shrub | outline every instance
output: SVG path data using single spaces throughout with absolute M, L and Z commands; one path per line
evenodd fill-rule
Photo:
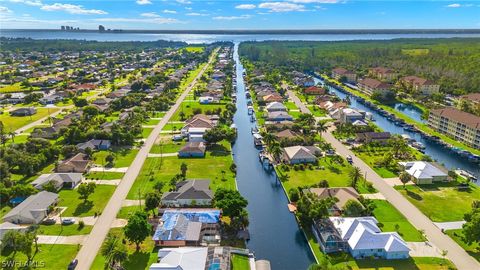
M 81 220 L 80 222 L 79 220 L 78 226 L 78 230 L 82 230 L 85 226 L 85 224 L 83 220 Z
M 295 202 L 299 200 L 300 195 L 298 189 L 294 188 L 291 188 L 289 191 L 289 197 L 292 202 Z

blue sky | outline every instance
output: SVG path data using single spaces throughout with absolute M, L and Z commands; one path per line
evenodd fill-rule
M 58 28 L 62 25 L 69 25 L 86 29 L 96 29 L 100 23 L 110 29 L 361 29 L 414 28 L 480 28 L 480 1 L 430 1 L 356 0 L 291 0 L 287 1 L 277 0 L 238 1 L 226 0 L 219 1 L 199 0 L 71 0 L 0 0 L 0 28 Z

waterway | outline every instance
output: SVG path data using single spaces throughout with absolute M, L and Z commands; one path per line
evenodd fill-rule
M 259 161 L 259 150 L 255 148 L 250 128 L 255 127 L 255 123 L 251 123 L 247 110 L 247 101 L 245 95 L 245 87 L 242 75 L 243 69 L 238 56 L 238 42 L 235 46 L 234 59 L 236 64 L 237 78 L 237 110 L 234 118 L 234 122 L 238 129 L 238 137 L 233 147 L 234 159 L 237 166 L 237 183 L 240 193 L 247 199 L 249 203 L 247 208 L 250 222 L 249 229 L 251 239 L 246 246 L 254 252 L 257 259 L 266 259 L 270 261 L 273 270 L 307 269 L 314 259 L 307 242 L 295 219 L 293 214 L 289 212 L 287 207 L 288 201 L 281 185 L 277 182 L 274 174 L 266 172 Z
M 344 99 L 348 96 L 351 102 L 351 107 L 368 112 L 372 113 L 375 120 L 375 124 L 385 131 L 387 131 L 393 134 L 406 134 L 417 141 L 422 143 L 426 147 L 424 152 L 439 163 L 444 165 L 447 169 L 454 169 L 459 168 L 470 171 L 480 178 L 480 166 L 455 152 L 450 150 L 442 145 L 432 141 L 425 140 L 421 134 L 416 132 L 405 131 L 403 128 L 396 125 L 392 121 L 381 115 L 369 107 L 359 102 L 357 98 L 354 96 L 338 90 L 333 87 L 328 86 L 329 92 L 336 94 L 339 98 Z M 421 114 L 414 106 L 401 103 L 395 105 L 395 109 L 416 120 L 421 119 Z M 315 78 L 317 83 L 322 83 L 321 79 Z

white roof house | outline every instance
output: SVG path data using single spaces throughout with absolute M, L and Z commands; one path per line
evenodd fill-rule
M 320 149 L 318 147 L 312 146 L 293 146 L 289 147 L 285 147 L 284 150 L 284 160 L 291 164 L 302 163 L 309 163 L 314 162 L 318 159 L 317 158 L 315 154 L 320 153 Z
M 347 242 L 351 253 L 354 258 L 363 258 L 371 256 L 380 257 L 390 259 L 408 258 L 410 249 L 408 247 L 405 241 L 395 232 L 382 232 L 377 225 L 378 221 L 373 217 L 360 217 L 356 218 L 334 217 L 329 217 L 330 220 L 342 239 Z
M 287 109 L 282 103 L 278 102 L 272 102 L 268 104 L 267 103 L 266 107 L 265 107 L 268 112 L 281 111 L 287 111 Z
M 13 209 L 3 217 L 3 221 L 18 224 L 37 224 L 41 222 L 47 215 L 49 207 L 56 203 L 58 199 L 59 195 L 55 193 L 44 191 L 39 192 L 39 193 L 32 195 L 25 200 Z
M 163 248 L 158 251 L 158 256 L 159 262 L 151 265 L 149 269 L 152 270 L 204 270 L 206 265 L 208 249 L 207 247 L 181 247 L 177 248 Z
M 443 181 L 448 181 L 448 174 L 436 166 L 431 163 L 423 161 L 410 161 L 408 162 L 399 162 L 400 166 L 402 166 L 408 174 L 409 174 L 415 179 L 414 181 L 418 184 L 430 184 L 434 182 Z

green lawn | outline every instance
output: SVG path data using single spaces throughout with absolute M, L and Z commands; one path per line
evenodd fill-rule
M 55 245 L 39 244 L 39 252 L 35 254 L 32 260 L 33 262 L 37 262 L 39 264 L 34 268 L 43 269 L 67 269 L 68 264 L 72 261 L 78 252 L 79 246 L 75 245 Z M 0 255 L 0 261 L 3 262 L 10 256 L 12 255 L 12 251 L 6 250 Z M 15 261 L 25 263 L 27 259 L 26 256 L 21 253 L 17 253 L 15 257 Z M 24 268 L 13 268 L 16 269 L 26 269 Z
M 36 121 L 49 115 L 50 112 L 50 114 L 55 112 L 59 110 L 58 108 L 37 108 L 37 113 L 31 116 L 23 116 L 21 117 L 11 116 L 7 113 L 0 115 L 0 120 L 4 125 L 6 129 L 6 132 L 9 132 L 14 131 L 26 125 Z
M 10 206 L 6 205 L 0 205 L 0 219 L 9 212 L 12 208 Z
M 125 167 L 129 167 L 138 152 L 138 149 L 120 148 L 115 147 L 110 151 L 105 151 L 107 150 L 99 151 L 95 152 L 93 155 L 93 160 L 94 158 L 96 164 L 101 165 L 106 165 L 106 161 L 105 160 L 106 156 L 110 154 L 110 153 L 114 153 L 115 159 L 113 167 L 118 168 Z
M 344 162 L 344 165 L 341 165 L 331 162 L 330 157 L 325 157 L 319 159 L 319 167 L 324 169 L 318 169 L 314 166 L 313 170 L 308 169 L 295 171 L 291 166 L 290 171 L 286 172 L 280 167 L 278 165 L 276 168 L 280 175 L 287 174 L 286 180 L 282 181 L 284 186 L 287 191 L 293 188 L 308 186 L 319 183 L 322 180 L 328 180 L 330 187 L 344 187 L 349 186 L 349 178 L 348 173 L 351 167 L 348 163 Z
M 59 206 L 64 207 L 68 208 L 63 212 L 62 216 L 77 216 L 81 217 L 88 216 L 93 216 L 95 212 L 99 214 L 103 211 L 103 209 L 108 202 L 115 189 L 115 186 L 105 185 L 97 185 L 94 193 L 90 195 L 89 200 L 85 203 L 79 199 L 79 195 L 76 190 L 61 190 L 59 193 L 59 200 L 60 198 Z
M 11 84 L 10 85 L 6 85 L 2 87 L 0 87 L 0 93 L 6 93 L 21 92 L 29 89 L 25 89 L 22 87 L 20 82 L 17 83 Z
M 121 210 L 117 213 L 117 218 L 128 219 L 131 214 L 138 210 L 144 210 L 144 207 L 136 206 L 126 206 L 119 209 Z
M 156 125 L 161 121 L 158 119 L 150 119 L 145 123 L 143 124 L 145 125 Z
M 288 110 L 298 110 L 298 108 L 294 102 L 292 101 L 288 101 L 283 103 Z
M 383 200 L 373 200 L 376 207 L 373 213 L 376 218 L 382 225 L 380 225 L 382 231 L 387 232 L 391 232 L 396 231 L 402 236 L 405 241 L 418 242 L 425 241 L 421 233 L 394 207 L 387 201 Z M 396 225 L 398 225 L 398 231 L 395 229 Z
M 138 199 L 139 195 L 142 199 L 144 194 L 152 190 L 154 185 L 158 181 L 165 182 L 164 191 L 168 191 L 169 187 L 170 179 L 180 172 L 180 166 L 184 161 L 188 166 L 187 174 L 187 178 L 206 178 L 211 180 L 211 187 L 214 191 L 219 186 L 232 189 L 235 189 L 234 174 L 229 170 L 230 166 L 233 162 L 232 158 L 229 152 L 231 150 L 229 143 L 223 142 L 222 145 L 208 150 L 205 158 L 189 158 L 167 157 L 162 158 L 156 157 L 147 158 L 140 173 L 126 198 L 131 199 Z M 225 171 L 225 180 L 222 180 L 222 171 Z
M 395 187 L 400 192 L 411 202 L 433 221 L 437 222 L 458 221 L 463 220 L 464 214 L 470 211 L 473 200 L 480 200 L 480 187 L 471 184 L 469 190 L 458 190 L 455 188 L 453 183 L 441 184 L 415 186 L 417 185 L 407 185 L 406 190 L 401 186 Z
M 163 152 L 164 153 L 174 153 L 179 151 L 186 143 L 182 141 L 183 142 L 174 142 L 170 140 L 167 142 L 163 141 L 165 142 L 161 145 L 159 144 L 154 144 L 152 148 L 151 149 L 150 153 L 154 153 L 159 154 Z
M 459 229 L 455 230 L 447 230 L 446 233 L 456 242 L 463 248 L 473 257 L 477 260 L 480 261 L 480 244 L 476 243 L 469 245 L 463 240 L 463 233 L 462 229 Z
M 108 180 L 113 180 L 122 179 L 124 175 L 124 173 L 118 172 L 91 172 L 85 175 L 85 179 L 89 179 Z
M 183 123 L 167 123 L 163 128 L 162 130 L 165 131 L 179 131 L 186 125 Z
M 148 270 L 151 264 L 157 262 L 158 256 L 158 250 L 155 246 L 151 236 L 148 236 L 145 241 L 141 245 L 141 249 L 139 252 L 135 251 L 135 245 L 127 242 L 128 257 L 126 261 L 121 264 L 125 269 L 132 270 Z M 90 269 L 93 270 L 104 270 L 105 258 L 99 253 L 96 257 Z M 109 231 L 111 233 L 120 239 L 123 239 L 123 228 L 113 228 Z
M 38 234 L 41 235 L 53 235 L 62 236 L 81 235 L 85 235 L 90 233 L 93 227 L 94 226 L 89 226 L 85 225 L 82 229 L 80 229 L 78 224 L 66 225 L 63 226 L 59 224 L 49 225 L 43 225 L 43 224 L 39 226 L 38 230 Z
M 188 46 L 184 48 L 186 49 L 185 50 L 189 52 L 191 52 L 200 53 L 204 51 L 204 47 L 194 46 Z
M 202 114 L 210 114 L 219 108 L 221 109 L 225 108 L 225 104 L 221 103 L 215 104 L 201 104 L 198 102 L 191 102 L 185 101 L 187 102 L 182 102 L 180 107 L 178 109 L 174 114 L 170 120 L 173 121 L 182 121 L 187 119 L 193 116 L 193 110 L 196 109 L 200 109 Z M 180 117 L 180 112 L 181 112 L 183 111 L 185 115 L 185 119 L 182 120 Z
M 232 254 L 231 258 L 232 270 L 249 270 L 250 268 L 249 262 L 249 258 L 246 256 L 236 254 Z
M 151 133 L 153 130 L 153 128 L 142 128 L 142 138 L 148 138 L 148 137 Z

